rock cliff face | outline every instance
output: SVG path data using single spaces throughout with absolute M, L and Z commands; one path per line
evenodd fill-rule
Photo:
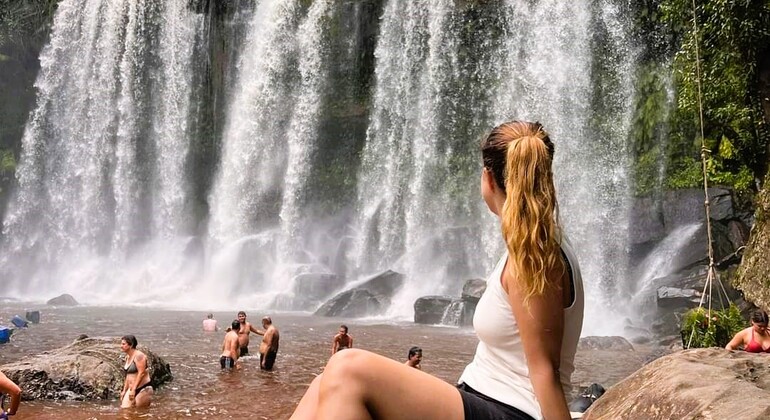
M 124 376 L 122 368 L 125 356 L 120 352 L 120 338 L 82 338 L 65 347 L 4 365 L 0 369 L 22 389 L 23 400 L 48 399 L 108 399 L 117 398 L 123 386 Z M 153 387 L 172 380 L 169 364 L 140 344 L 139 349 L 146 354 L 149 360 L 150 372 Z
M 765 178 L 763 190 L 757 195 L 755 221 L 734 285 L 743 292 L 746 299 L 767 310 L 770 306 L 770 174 Z
M 770 419 L 770 372 L 766 355 L 726 350 L 718 348 L 706 348 L 681 351 L 655 360 L 611 388 L 593 404 L 583 418 L 588 420 L 605 419 L 725 419 L 733 418 L 748 419 Z

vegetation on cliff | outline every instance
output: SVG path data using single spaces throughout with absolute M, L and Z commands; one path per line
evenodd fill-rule
M 702 185 L 699 98 L 702 98 L 705 141 L 710 152 L 707 165 L 710 183 L 735 187 L 740 196 L 751 197 L 757 191 L 766 172 L 770 136 L 767 125 L 767 92 L 760 81 L 770 73 L 770 61 L 766 58 L 770 44 L 770 1 L 764 0 L 733 2 L 722 0 L 699 1 L 694 15 L 692 0 L 648 0 L 639 10 L 637 19 L 649 51 L 639 68 L 637 105 L 632 136 L 636 154 L 637 193 L 645 194 L 657 186 L 665 188 L 682 188 Z M 699 58 L 702 92 L 698 93 L 697 58 Z M 671 61 L 665 51 L 672 46 L 676 49 Z M 697 35 L 692 24 L 695 16 L 698 24 Z M 660 160 L 666 162 L 662 168 L 656 163 Z

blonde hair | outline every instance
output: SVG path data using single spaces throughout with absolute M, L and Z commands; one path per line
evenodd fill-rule
M 543 294 L 547 287 L 552 287 L 547 278 L 548 273 L 555 269 L 565 269 L 561 256 L 557 214 L 558 208 L 553 180 L 552 164 L 554 145 L 540 123 L 510 121 L 494 128 L 482 145 L 482 154 L 485 168 L 491 171 L 497 184 L 507 195 L 500 215 L 502 232 L 510 258 L 509 270 L 523 294 L 525 306 L 531 297 Z

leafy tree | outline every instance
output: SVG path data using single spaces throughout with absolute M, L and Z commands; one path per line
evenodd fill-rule
M 693 2 L 689 0 L 662 0 L 660 6 L 661 16 L 682 43 L 675 57 L 673 67 L 677 94 L 676 107 L 671 122 L 671 133 L 667 154 L 668 156 L 668 187 L 686 187 L 703 184 L 693 169 L 698 165 L 700 149 L 699 95 L 702 99 L 705 143 L 709 151 L 707 168 L 711 182 L 734 186 L 739 193 L 753 193 L 767 170 L 767 148 L 770 143 L 766 118 L 762 112 L 759 85 L 760 72 L 766 72 L 770 69 L 762 68 L 760 59 L 769 52 L 770 38 L 770 0 L 731 1 L 727 0 L 701 0 L 696 3 L 695 15 L 698 25 L 697 35 L 693 27 Z M 702 92 L 698 92 L 698 62 L 700 66 Z

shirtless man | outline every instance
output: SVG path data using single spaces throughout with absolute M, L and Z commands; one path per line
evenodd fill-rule
M 240 323 L 237 319 L 232 322 L 231 329 L 226 334 L 222 346 L 222 353 L 220 359 L 220 363 L 222 370 L 235 368 L 240 366 L 237 363 L 239 355 L 239 336 L 238 331 L 240 328 Z
M 279 339 L 280 337 L 278 329 L 274 326 L 270 317 L 266 316 L 262 318 L 262 325 L 265 330 L 255 332 L 260 335 L 263 335 L 263 339 L 260 345 L 259 351 L 260 357 L 260 368 L 264 370 L 272 370 L 276 358 L 279 345 Z
M 249 354 L 248 347 L 250 338 L 249 337 L 250 332 L 255 332 L 253 333 L 259 334 L 258 329 L 256 328 L 250 323 L 246 321 L 246 313 L 243 311 L 239 311 L 237 315 L 237 319 L 240 323 L 238 331 L 238 335 L 240 351 L 239 356 L 240 358 Z
M 202 326 L 203 324 L 203 330 L 207 332 L 215 332 L 219 330 L 218 325 L 217 327 L 217 322 L 214 318 L 213 320 L 213 315 L 214 314 L 210 313 L 206 316 L 208 317 L 203 321 Z
M 404 363 L 408 366 L 421 370 L 421 365 L 420 365 L 422 358 L 422 348 L 414 346 L 409 349 L 408 354 L 408 360 Z
M 344 324 L 340 326 L 338 333 L 334 336 L 333 341 L 331 353 L 333 355 L 337 352 L 344 349 L 353 348 L 353 337 L 348 334 L 348 327 Z

